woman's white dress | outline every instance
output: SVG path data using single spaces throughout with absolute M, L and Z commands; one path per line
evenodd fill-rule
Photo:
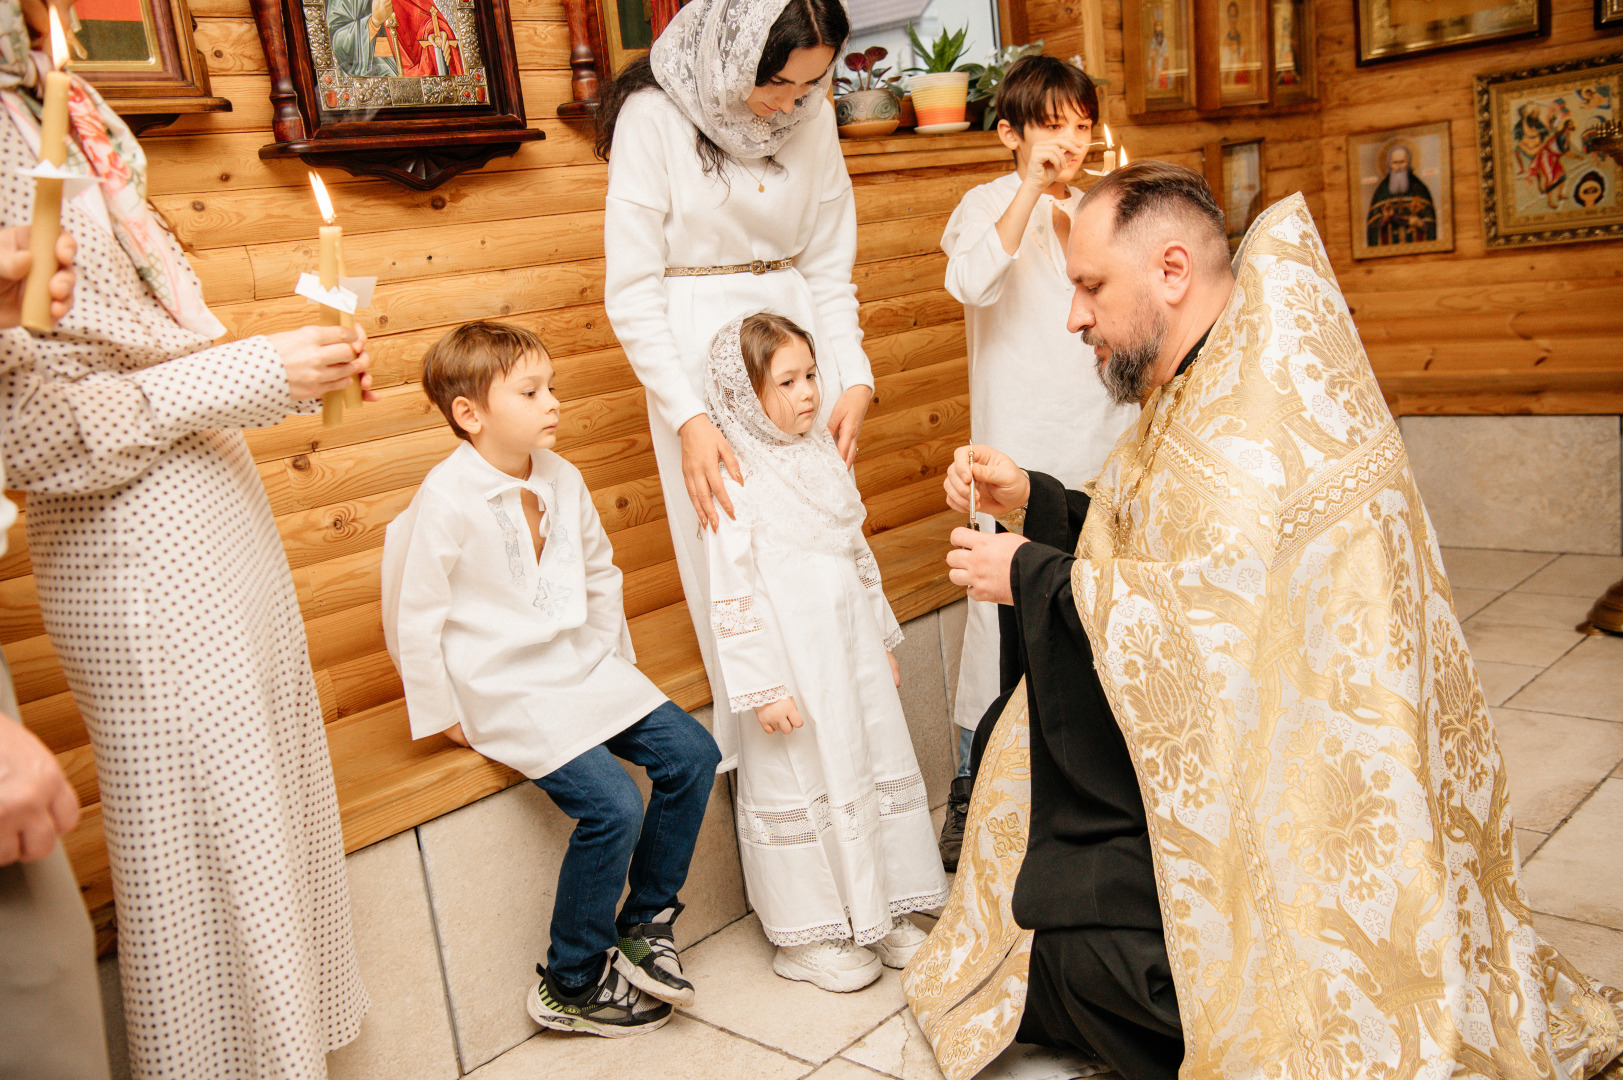
M 703 539 L 682 478 L 679 427 L 704 411 L 703 370 L 712 336 L 732 318 L 767 310 L 790 317 L 814 336 L 826 412 L 845 389 L 874 382 L 862 345 L 853 275 L 857 216 L 830 105 L 796 128 L 776 156 L 777 168 L 758 161 L 729 166 L 721 177 L 706 176 L 695 150 L 695 128 L 662 91 L 646 89 L 627 101 L 616 124 L 605 219 L 606 309 L 613 328 L 648 395 L 649 419 L 678 568 L 712 688 L 719 728 L 729 695 L 717 666 L 709 621 L 709 588 Z M 666 278 L 665 269 L 732 265 L 794 257 L 794 269 L 769 273 Z
M 143 1080 L 303 1080 L 325 1076 L 325 1053 L 354 1038 L 368 1005 L 354 953 L 340 822 L 323 722 L 296 594 L 272 511 L 239 428 L 276 424 L 295 408 L 279 356 L 262 336 L 217 347 L 177 323 L 151 295 L 112 233 L 77 201 L 64 207 L 63 221 L 78 239 L 75 305 L 52 336 L 31 340 L 21 329 L 0 334 L 0 401 L 7 482 L 25 490 L 28 540 L 43 619 L 93 745 L 116 906 L 120 967 L 132 1073 Z M 0 182 L 6 223 L 31 218 L 34 157 L 13 125 L 0 120 Z
M 738 753 L 737 829 L 748 896 L 770 941 L 785 946 L 847 937 L 864 946 L 885 936 L 895 915 L 940 907 L 948 889 L 937 850 L 926 791 L 886 655 L 903 637 L 882 588 L 877 561 L 859 533 L 850 550 L 839 555 L 786 542 L 780 532 L 764 528 L 748 488 L 726 481 L 739 515 L 707 535 L 712 627 L 722 677 L 731 690 L 732 726 L 716 725 L 724 757 Z M 766 734 L 750 710 L 791 695 L 805 726 L 788 734 Z

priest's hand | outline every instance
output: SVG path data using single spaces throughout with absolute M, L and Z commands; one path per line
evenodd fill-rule
M 0 328 L 11 328 L 20 325 L 23 292 L 32 264 L 30 245 L 30 225 L 0 229 Z M 76 242 L 71 233 L 64 231 L 59 234 L 55 252 L 58 268 L 48 282 L 48 292 L 51 299 L 50 314 L 53 323 L 64 317 L 71 306 L 75 278 L 72 266 L 76 252 Z
M 767 734 L 788 734 L 804 725 L 792 696 L 759 707 L 755 710 L 758 721 Z
M 971 481 L 969 453 L 974 452 L 973 480 L 976 488 L 976 511 L 1001 516 L 1026 505 L 1030 497 L 1030 479 L 1007 455 L 988 446 L 976 445 L 958 448 L 944 482 L 947 504 L 952 509 L 965 514 L 970 512 L 969 486 Z
M 829 430 L 836 442 L 837 449 L 848 468 L 853 466 L 857 449 L 857 437 L 871 403 L 873 394 L 872 388 L 864 384 L 851 387 L 842 393 L 833 406 L 828 424 Z
M 948 553 L 949 579 L 952 583 L 966 588 L 970 598 L 1007 605 L 1013 603 L 1010 581 L 1011 564 L 1016 549 L 1029 540 L 1017 533 L 986 534 L 964 527 L 953 529 L 951 537 L 955 549 Z M 977 472 L 980 465 L 977 447 Z
M 67 780 L 53 753 L 33 733 L 11 718 L 0 713 L 0 868 L 18 861 L 29 862 L 45 858 L 55 849 L 58 838 L 73 829 L 80 815 L 77 795 Z

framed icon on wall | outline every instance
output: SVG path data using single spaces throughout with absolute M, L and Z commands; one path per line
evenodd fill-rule
M 1444 122 L 1347 137 L 1352 252 L 1355 260 L 1454 250 L 1450 123 Z

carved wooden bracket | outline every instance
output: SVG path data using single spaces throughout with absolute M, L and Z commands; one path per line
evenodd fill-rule
M 429 190 L 464 171 L 517 151 L 524 142 L 545 138 L 543 132 L 526 125 L 507 0 L 451 0 L 460 25 L 438 24 L 435 60 L 422 48 L 417 65 L 435 64 L 435 70 L 425 75 L 412 71 L 393 15 L 364 46 L 367 64 L 381 68 L 382 74 L 350 72 L 335 54 L 324 8 L 305 8 L 303 0 L 251 0 L 270 75 L 273 131 L 277 141 L 259 149 L 261 158 L 297 157 L 313 166 L 333 166 L 357 175 L 379 176 L 418 190 Z M 418 0 L 412 7 L 428 20 L 445 19 L 438 6 Z M 356 24 L 366 26 L 370 2 Z M 412 0 L 395 0 L 397 13 Z M 387 65 L 378 65 L 375 56 L 386 56 Z M 427 46 L 428 38 L 406 45 Z

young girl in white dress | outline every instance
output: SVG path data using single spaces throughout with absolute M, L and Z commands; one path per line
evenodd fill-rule
M 820 413 L 819 376 L 812 338 L 787 317 L 759 314 L 731 321 L 713 340 L 705 373 L 708 414 L 737 456 L 745 482 L 724 481 L 737 517 L 723 516 L 707 537 L 711 628 L 735 720 L 715 731 L 724 758 L 738 763 L 737 822 L 747 892 L 768 938 L 778 947 L 773 971 L 833 991 L 859 990 L 879 977 L 882 965 L 901 969 L 926 936 L 902 915 L 941 906 L 948 892 L 933 835 L 925 789 L 897 691 L 900 675 L 891 651 L 903 637 L 882 589 L 877 563 L 861 531 L 866 509 Z

